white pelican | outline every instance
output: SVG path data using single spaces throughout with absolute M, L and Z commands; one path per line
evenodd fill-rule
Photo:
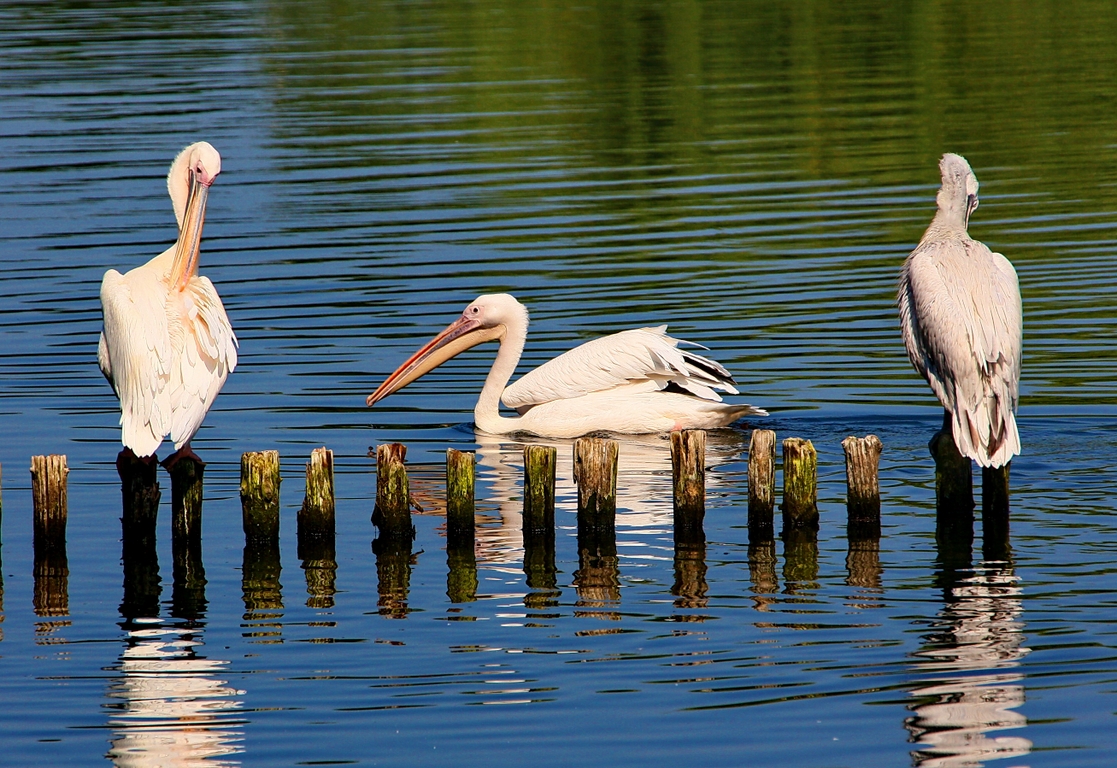
M 528 310 L 510 294 L 496 294 L 479 296 L 458 319 L 395 370 L 366 401 L 369 407 L 465 350 L 488 340 L 499 340 L 499 350 L 474 410 L 475 424 L 483 433 L 500 434 L 523 432 L 550 438 L 571 438 L 597 431 L 631 434 L 656 433 L 689 428 L 705 429 L 723 427 L 746 415 L 768 415 L 763 410 L 747 405 L 725 405 L 714 389 L 737 394 L 733 379 L 719 363 L 677 347 L 680 341 L 666 335 L 666 326 L 629 330 L 587 342 L 542 365 L 505 388 L 521 357 L 528 329 Z M 499 415 L 500 401 L 521 415 L 509 418 Z
M 189 444 L 237 360 L 237 341 L 221 301 L 210 279 L 197 274 L 200 245 L 209 188 L 221 169 L 221 157 L 209 143 L 199 142 L 186 147 L 173 161 L 166 181 L 179 227 L 177 243 L 143 265 L 122 274 L 115 270 L 106 271 L 100 291 L 104 324 L 98 348 L 98 364 L 121 402 L 122 444 L 139 457 L 153 456 L 168 433 L 176 446 L 176 456 L 192 455 Z
M 899 280 L 898 301 L 902 332 L 911 362 L 928 382 L 946 411 L 943 428 L 951 427 L 958 451 L 984 467 L 1001 467 L 1022 450 L 1016 423 L 1022 344 L 1022 307 L 1016 272 L 1008 259 L 967 235 L 968 219 L 978 205 L 978 182 L 964 157 L 945 153 L 940 162 L 942 185 L 937 197 L 938 210 L 918 246 L 905 261 Z

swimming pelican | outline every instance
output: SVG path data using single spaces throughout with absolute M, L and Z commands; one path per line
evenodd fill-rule
M 166 181 L 180 230 L 176 244 L 158 256 L 124 274 L 110 269 L 105 273 L 100 292 L 104 324 L 98 347 L 98 364 L 120 400 L 123 445 L 139 457 L 152 456 L 169 433 L 177 451 L 172 460 L 187 455 L 196 458 L 188 445 L 237 361 L 237 341 L 221 301 L 210 279 L 197 274 L 200 245 L 209 188 L 221 169 L 221 157 L 209 143 L 199 142 L 186 147 L 173 161 Z
M 689 428 L 706 429 L 726 426 L 744 415 L 766 415 L 766 411 L 747 405 L 725 405 L 714 389 L 737 394 L 732 377 L 719 363 L 677 347 L 680 341 L 666 335 L 666 326 L 630 330 L 589 341 L 540 366 L 505 388 L 521 357 L 528 329 L 528 310 L 510 294 L 481 295 L 467 307 L 459 318 L 402 364 L 366 399 L 369 407 L 467 349 L 489 340 L 499 341 L 499 350 L 474 410 L 476 427 L 489 434 L 524 432 L 543 437 L 570 438 L 597 431 L 631 434 L 656 433 Z M 509 418 L 499 415 L 500 401 L 521 415 Z
M 943 429 L 951 428 L 958 451 L 984 467 L 1001 467 L 1022 450 L 1016 423 L 1022 343 L 1022 307 L 1016 271 L 1006 258 L 967 235 L 968 219 L 978 205 L 978 183 L 965 158 L 948 152 L 940 161 L 942 185 L 937 197 L 938 210 L 920 242 L 906 260 L 899 279 L 898 300 L 901 328 L 910 361 L 929 383 L 945 410 Z

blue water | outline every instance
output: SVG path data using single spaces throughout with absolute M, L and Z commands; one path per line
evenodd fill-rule
M 1117 249 L 1117 137 L 1111 117 L 1117 12 L 1104 3 L 1063 4 L 715 3 L 520 7 L 517 3 L 16 3 L 0 8 L 0 447 L 3 507 L 0 623 L 0 765 L 641 764 L 751 765 L 1106 766 L 1113 764 L 1115 465 L 1112 253 Z M 669 458 L 662 438 L 621 440 L 616 571 L 587 576 L 578 558 L 569 444 L 560 444 L 556 595 L 528 587 L 523 565 L 520 443 L 474 433 L 470 412 L 493 351 L 478 348 L 369 410 L 363 401 L 380 380 L 480 292 L 511 291 L 532 310 L 523 370 L 598 334 L 666 322 L 735 372 L 746 401 L 773 413 L 710 436 L 705 559 L 677 566 L 673 554 Z M 163 177 L 178 148 L 204 138 L 222 152 L 223 170 L 211 193 L 202 256 L 240 338 L 241 361 L 193 444 L 207 463 L 203 521 L 204 595 L 188 593 L 173 575 L 166 474 L 158 544 L 160 591 L 153 615 L 123 615 L 117 405 L 95 364 L 101 274 L 146 262 L 176 236 Z M 942 416 L 905 357 L 893 305 L 895 275 L 932 215 L 941 152 L 966 154 L 983 186 L 970 232 L 1016 263 L 1025 303 L 1025 355 L 1020 422 L 1025 451 L 1012 465 L 1011 549 L 984 548 L 980 521 L 972 546 L 936 542 L 933 467 L 925 445 Z M 810 438 L 819 450 L 820 533 L 816 547 L 749 547 L 745 459 L 751 428 Z M 28 457 L 49 452 L 69 457 L 68 579 L 60 609 L 35 601 Z M 243 583 L 239 454 L 269 448 L 282 453 L 281 574 L 266 587 Z M 418 528 L 404 589 L 372 547 L 373 445 L 406 443 Z M 455 603 L 448 593 L 441 465 L 446 447 L 478 451 L 477 600 Z M 334 449 L 338 503 L 336 569 L 300 559 L 294 532 L 308 454 L 320 444 Z M 883 529 L 878 552 L 852 548 L 846 537 L 842 438 L 880 435 Z

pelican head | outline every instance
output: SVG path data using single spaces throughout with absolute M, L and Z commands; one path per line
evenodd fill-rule
M 979 205 L 978 192 L 979 184 L 968 163 L 962 156 L 947 152 L 940 160 L 940 168 L 942 185 L 937 197 L 937 202 L 940 209 L 951 212 L 963 221 L 963 227 L 968 227 L 969 218 Z
M 198 142 L 183 149 L 172 163 L 167 182 L 179 227 L 179 234 L 170 275 L 170 284 L 179 290 L 184 289 L 188 281 L 197 274 L 200 245 L 209 188 L 221 170 L 221 158 L 216 149 L 207 142 Z
M 526 330 L 528 319 L 528 309 L 510 294 L 488 294 L 479 297 L 468 305 L 459 318 L 416 352 L 391 374 L 365 402 L 369 406 L 410 384 L 443 363 L 468 349 L 489 340 L 503 340 L 508 333 L 509 327 Z

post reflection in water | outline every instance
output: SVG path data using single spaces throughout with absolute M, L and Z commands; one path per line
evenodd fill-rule
M 912 754 L 916 765 L 940 768 L 981 766 L 985 761 L 1024 756 L 1031 751 L 1032 741 L 1020 736 L 990 736 L 988 732 L 1025 727 L 1026 715 L 1014 710 L 1026 700 L 1022 673 L 1013 670 L 1030 650 L 1023 646 L 1022 590 L 1010 560 L 986 560 L 970 568 L 969 551 L 940 546 L 939 569 L 935 581 L 942 588 L 944 603 L 931 632 L 923 636 L 923 648 L 915 654 L 914 667 L 928 675 L 910 692 L 916 702 L 908 707 L 914 714 L 904 722 L 918 748 Z
M 282 568 L 278 540 L 263 542 L 251 541 L 244 547 L 242 565 L 242 597 L 245 609 L 242 619 L 243 636 L 257 644 L 282 643 L 282 622 L 284 611 L 280 579 Z
M 208 659 L 201 654 L 203 625 L 193 620 L 174 627 L 155 618 L 135 621 L 125 620 L 121 625 L 127 633 L 125 647 L 116 670 L 120 674 L 109 686 L 105 707 L 110 710 L 109 725 L 114 731 L 108 756 L 114 765 L 135 768 L 146 766 L 239 766 L 239 761 L 216 759 L 241 752 L 244 719 L 238 713 L 241 703 L 237 698 L 246 693 L 228 686 L 227 681 L 218 677 L 229 661 Z
M 412 543 L 410 538 L 380 536 L 372 542 L 371 547 L 375 557 L 378 582 L 378 611 L 380 615 L 392 618 L 406 618 L 410 610 L 408 602 L 412 560 Z
M 494 568 L 522 560 L 531 593 L 524 599 L 530 608 L 556 604 L 561 592 L 557 585 L 553 541 L 525 541 L 522 534 L 523 450 L 526 443 L 548 445 L 557 448 L 555 503 L 558 527 L 569 526 L 577 513 L 577 490 L 573 480 L 573 442 L 529 437 L 492 436 L 477 432 L 478 481 L 491 487 L 485 498 L 499 507 L 500 525 L 477 527 L 477 559 Z M 603 607 L 620 601 L 621 590 L 619 544 L 621 553 L 629 543 L 626 531 L 669 534 L 673 525 L 672 474 L 669 441 L 658 435 L 609 436 L 619 441 L 616 530 L 620 535 L 601 539 L 592 537 L 579 541 L 579 566 L 573 576 L 579 607 Z M 675 557 L 677 595 L 687 608 L 705 603 L 705 560 L 703 546 Z M 708 432 L 706 462 L 708 470 L 739 459 L 748 441 L 733 429 Z M 716 471 L 707 472 L 707 497 L 715 495 L 726 477 Z M 608 616 L 613 612 L 593 612 L 599 616 Z

